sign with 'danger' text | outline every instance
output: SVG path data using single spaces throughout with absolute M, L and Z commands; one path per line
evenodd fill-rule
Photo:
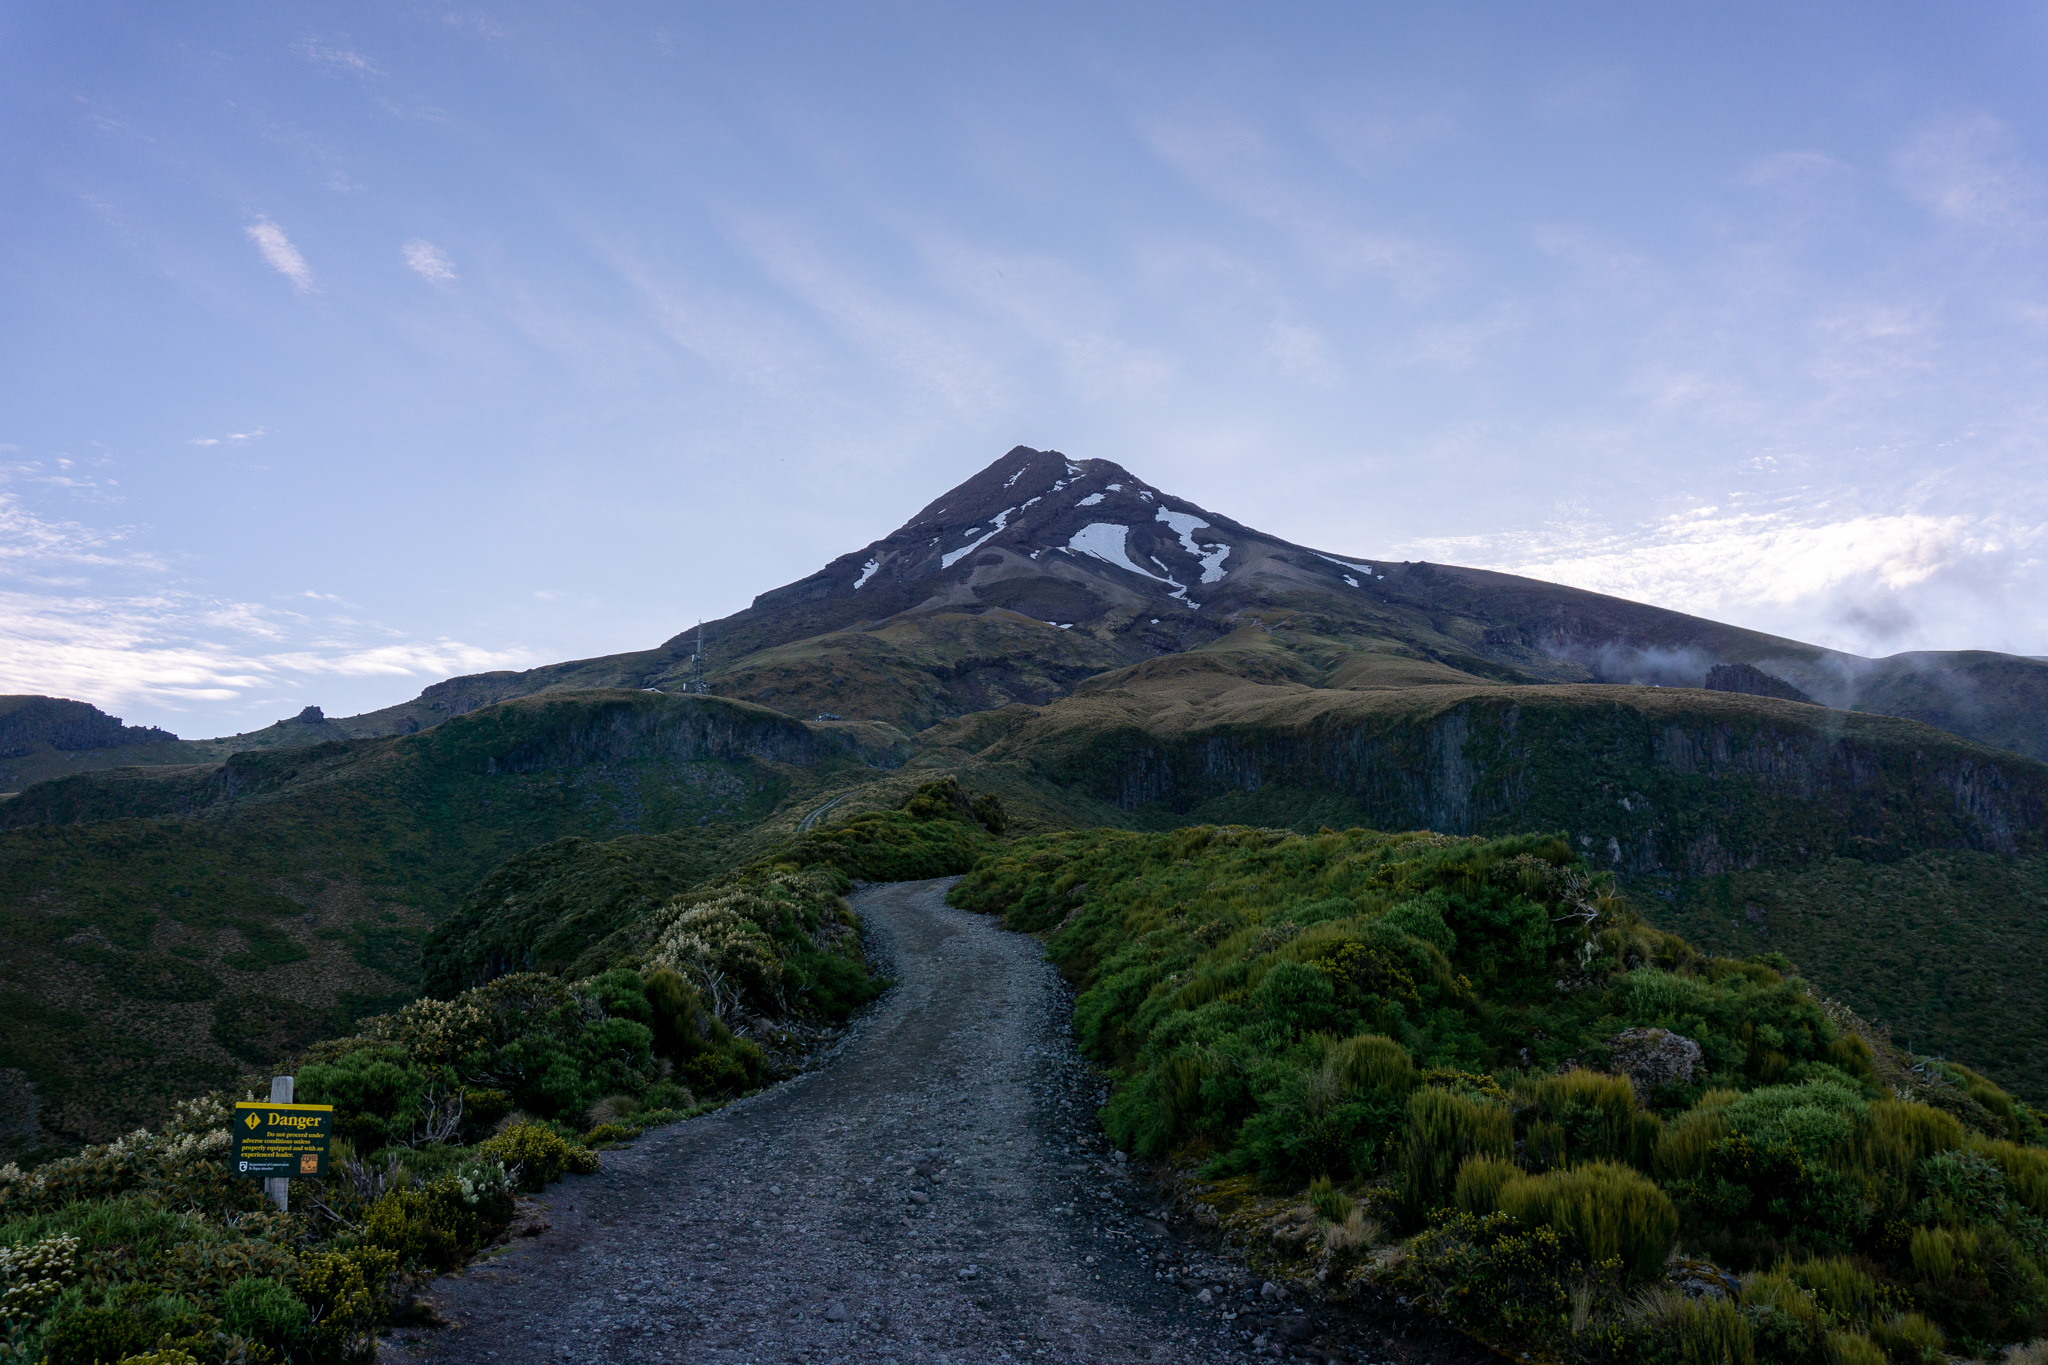
M 261 1178 L 325 1178 L 334 1106 L 256 1101 L 236 1103 L 231 1164 L 234 1175 Z

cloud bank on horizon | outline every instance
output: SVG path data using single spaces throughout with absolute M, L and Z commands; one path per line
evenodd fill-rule
M 771 14 L 620 3 L 590 22 L 532 2 L 448 15 L 388 4 L 191 13 L 105 2 L 11 14 L 0 47 L 9 213 L 0 362 L 0 690 L 70 694 L 191 735 L 249 728 L 316 702 L 335 714 L 389 704 L 446 674 L 644 647 L 869 541 L 1016 442 L 1106 458 L 1222 514 L 1332 552 L 1495 566 L 1862 653 L 1981 647 L 2048 656 L 2048 94 L 2048 16 L 2016 2 L 1938 14 L 1911 7 L 1739 5 L 1683 12 L 1604 4 L 1534 15 L 1463 5 L 1401 15 L 1341 7 L 807 7 Z

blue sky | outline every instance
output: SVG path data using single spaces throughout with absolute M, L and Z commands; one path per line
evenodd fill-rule
M 0 9 L 0 616 L 0 690 L 68 694 L 193 737 L 251 727 L 317 702 L 336 715 L 391 703 L 448 674 L 645 647 L 884 534 L 933 496 L 1019 443 L 1116 460 L 1158 485 L 1275 534 L 1337 552 L 1505 567 L 1865 653 L 1972 646 L 2048 656 L 2048 108 L 2048 11 L 2036 5 L 491 5 L 23 4 Z

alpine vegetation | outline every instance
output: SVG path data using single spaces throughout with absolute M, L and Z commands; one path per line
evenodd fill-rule
M 1644 921 L 1557 836 L 1496 838 L 1202 827 L 1157 834 L 1102 830 L 1028 838 L 984 862 L 954 889 L 954 903 L 1047 936 L 1051 956 L 1081 987 L 1074 1018 L 1083 1046 L 1122 1078 L 1101 1117 L 1118 1144 L 1192 1173 L 1206 1214 L 1270 1265 L 1330 1291 L 1399 1293 L 1501 1348 L 1575 1362 L 1934 1360 L 2040 1336 L 2048 1329 L 2048 1161 L 2043 1116 L 1972 1071 L 1900 1054 L 1848 1012 L 1817 997 L 1783 957 L 1711 958 Z

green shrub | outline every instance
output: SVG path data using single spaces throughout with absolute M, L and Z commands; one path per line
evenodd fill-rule
M 1756 1365 L 1760 1359 L 1770 1365 L 1778 1358 L 1758 1354 L 1754 1326 L 1735 1303 L 1721 1298 L 1691 1298 L 1680 1292 L 1659 1287 L 1641 1294 L 1628 1315 L 1637 1337 L 1639 1358 L 1678 1365 Z
M 1304 963 L 1284 960 L 1273 965 L 1250 997 L 1253 1010 L 1296 1035 L 1328 1028 L 1336 1019 L 1335 989 L 1329 976 Z
M 1888 1365 L 1886 1353 L 1866 1336 L 1859 1333 L 1840 1331 L 1829 1331 L 1825 1339 L 1825 1358 L 1829 1365 Z
M 1722 1110 L 1733 1130 L 1761 1147 L 1790 1147 L 1809 1160 L 1823 1160 L 1847 1150 L 1860 1125 L 1868 1120 L 1869 1107 L 1859 1092 L 1829 1081 L 1811 1081 L 1798 1085 L 1771 1086 L 1749 1092 Z
M 2048 1218 L 2048 1149 L 2021 1146 L 2010 1141 L 1977 1139 L 1971 1143 L 1971 1150 L 1988 1158 L 1998 1165 L 2015 1200 L 2036 1216 Z
M 1482 1216 L 1498 1211 L 1498 1195 L 1501 1187 L 1522 1174 L 1512 1162 L 1495 1156 L 1480 1155 L 1469 1158 L 1458 1168 L 1454 1188 L 1454 1205 L 1464 1213 Z
M 1821 1162 L 1807 1160 L 1794 1145 L 1760 1145 L 1738 1132 L 1714 1144 L 1696 1173 L 1670 1181 L 1668 1187 L 1685 1220 L 1689 1237 L 1726 1263 L 1743 1266 L 1765 1263 L 1785 1251 L 1838 1252 L 1851 1248 L 1869 1222 L 1871 1211 L 1854 1180 Z
M 1812 1297 L 1789 1277 L 1780 1271 L 1755 1272 L 1743 1278 L 1739 1299 L 1752 1327 L 1762 1361 L 1805 1361 L 1819 1347 L 1829 1318 Z
M 1360 1034 L 1343 1040 L 1333 1047 L 1326 1061 L 1347 1085 L 1355 1089 L 1383 1089 L 1403 1094 L 1413 1087 L 1415 1076 L 1414 1065 L 1409 1051 L 1384 1035 Z
M 1308 1191 L 1309 1202 L 1320 1218 L 1328 1222 L 1342 1224 L 1349 1218 L 1355 1206 L 1350 1198 L 1335 1187 L 1334 1182 L 1325 1174 L 1311 1182 Z
M 1527 1226 L 1549 1226 L 1581 1243 L 1597 1263 L 1618 1258 L 1625 1276 L 1637 1281 L 1658 1275 L 1678 1233 L 1679 1220 L 1676 1208 L 1664 1191 L 1636 1170 L 1616 1163 L 1595 1162 L 1541 1175 L 1525 1175 L 1505 1182 L 1496 1193 L 1499 1209 Z
M 1946 1340 L 1937 1326 L 1917 1312 L 1900 1312 L 1868 1325 L 1868 1333 L 1895 1365 L 1939 1365 L 1946 1357 Z
M 488 1242 L 510 1221 L 513 1188 L 509 1172 L 495 1161 L 483 1166 L 465 1165 L 423 1184 L 386 1190 L 363 1218 L 363 1238 L 396 1253 L 406 1265 L 444 1271 L 459 1266 L 472 1251 Z
M 1854 1164 L 1865 1172 L 1886 1174 L 1901 1180 L 1908 1178 L 1916 1166 L 1927 1157 L 1963 1146 L 1964 1128 L 1952 1115 L 1922 1103 L 1882 1100 L 1869 1107 L 1868 1123 L 1859 1134 Z
M 1664 1126 L 1655 1150 L 1652 1166 L 1659 1177 L 1666 1180 L 1677 1180 L 1696 1176 L 1705 1168 L 1714 1149 L 1732 1134 L 1732 1130 L 1721 1104 L 1710 1105 L 1704 1100 L 1676 1121 Z
M 242 1278 L 231 1284 L 222 1299 L 222 1317 L 225 1328 L 231 1333 L 259 1341 L 285 1355 L 304 1338 L 309 1328 L 309 1307 L 282 1282 L 273 1278 Z
M 141 1352 L 151 1343 L 146 1339 L 147 1327 L 137 1316 L 123 1308 L 107 1306 L 93 1306 L 60 1313 L 44 1340 L 45 1365 L 113 1365 L 124 1357 Z
M 2003 1128 L 2003 1132 L 1990 1135 L 2014 1140 L 2025 1136 L 2019 1107 L 2011 1095 L 1979 1073 L 1965 1066 L 1951 1062 L 1942 1064 L 1951 1078 L 1960 1084 L 1966 1095 L 1994 1115 Z
M 437 1200 L 425 1189 L 408 1187 L 389 1190 L 377 1199 L 363 1219 L 363 1236 L 369 1243 L 395 1252 L 404 1264 L 435 1269 L 449 1268 L 459 1264 L 465 1249 L 459 1229 L 437 1215 L 443 1213 Z
M 2000 1164 L 1978 1151 L 1951 1150 L 1939 1152 L 1918 1162 L 1914 1180 L 1925 1196 L 1912 1212 L 1916 1221 L 1934 1224 L 1967 1224 L 2005 1221 L 2009 1207 L 2007 1180 Z
M 1561 1074 L 1540 1076 L 1515 1083 L 1512 1099 L 1529 1126 L 1533 1148 L 1539 1124 L 1543 1129 L 1543 1157 L 1529 1164 L 1555 1167 L 1586 1161 L 1633 1161 L 1637 1159 L 1637 1109 L 1632 1085 L 1627 1078 L 1574 1069 Z M 1640 1153 L 1646 1162 L 1651 1153 Z
M 1509 1160 L 1513 1149 L 1513 1119 L 1506 1107 L 1463 1099 L 1443 1089 L 1427 1087 L 1416 1090 L 1408 1099 L 1408 1128 L 1401 1141 L 1399 1201 L 1408 1217 L 1418 1219 L 1428 1211 L 1450 1203 L 1458 1169 L 1468 1159 L 1479 1155 Z
M 1813 1294 L 1816 1301 L 1841 1319 L 1867 1324 L 1881 1317 L 1888 1298 L 1873 1277 L 1844 1257 L 1810 1258 L 1783 1266 L 1784 1273 L 1796 1284 Z
M 296 1075 L 296 1096 L 300 1103 L 331 1104 L 336 1110 L 333 1132 L 367 1153 L 410 1136 L 421 1115 L 424 1099 L 438 1084 L 447 1086 L 447 1078 L 413 1064 L 410 1052 L 400 1046 L 364 1046 L 344 1053 L 332 1061 L 302 1064 Z
M 543 1124 L 526 1122 L 513 1125 L 477 1147 L 478 1156 L 504 1163 L 508 1171 L 516 1171 L 520 1188 L 536 1193 L 566 1173 L 589 1174 L 599 1169 L 597 1155 L 586 1148 L 569 1144 L 553 1129 Z
M 374 1330 L 383 1311 L 387 1284 L 399 1268 L 399 1256 L 390 1249 L 364 1246 L 345 1251 L 318 1252 L 303 1260 L 291 1287 L 308 1306 L 313 1322 L 311 1341 L 314 1353 L 321 1358 L 348 1361 L 370 1358 L 375 1352 Z
M 1488 1336 L 1547 1343 L 1560 1338 L 1572 1322 L 1574 1293 L 1611 1287 L 1607 1277 L 1583 1264 L 1581 1248 L 1551 1227 L 1526 1227 L 1502 1212 L 1482 1217 L 1447 1211 L 1408 1244 L 1408 1254 L 1395 1270 L 1395 1283 L 1455 1326 Z

